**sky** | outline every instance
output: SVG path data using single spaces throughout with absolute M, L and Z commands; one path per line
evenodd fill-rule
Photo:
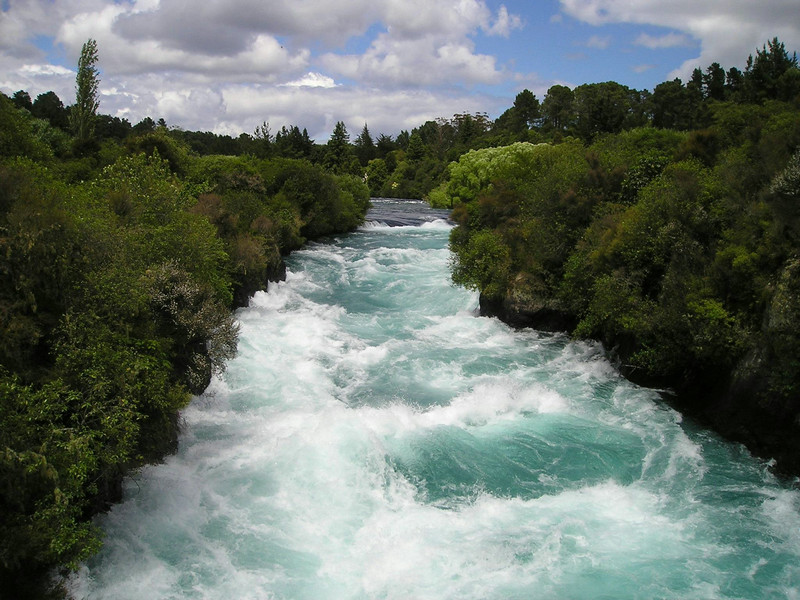
M 554 83 L 569 86 L 613 80 L 633 88 L 651 90 L 659 83 L 679 77 L 686 82 L 695 66 L 704 70 L 712 63 L 743 69 L 748 56 L 777 36 L 790 52 L 800 49 L 800 0 L 153 0 L 0 0 L 0 90 L 8 95 L 23 89 L 33 97 L 52 89 L 67 106 L 75 100 L 75 70 L 83 44 L 90 38 L 98 42 L 101 113 L 125 118 L 133 124 L 147 116 L 164 119 L 170 127 L 238 136 L 266 122 L 274 134 L 282 126 L 299 125 L 321 144 L 327 141 L 337 121 L 344 121 L 353 140 L 366 124 L 373 137 L 412 129 L 428 120 L 481 111 L 494 119 L 511 106 L 517 93 L 528 88 L 541 100 Z

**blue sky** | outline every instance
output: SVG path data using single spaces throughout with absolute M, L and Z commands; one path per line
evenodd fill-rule
M 165 119 L 170 126 L 238 135 L 268 121 L 274 132 L 283 125 L 300 125 L 319 141 L 327 139 L 336 121 L 343 120 L 354 137 L 366 122 L 373 133 L 396 133 L 435 118 L 463 112 L 485 112 L 494 118 L 511 105 L 517 92 L 527 87 L 541 99 L 552 84 L 574 85 L 612 80 L 637 89 L 651 89 L 662 81 L 679 77 L 686 79 L 696 65 L 703 69 L 713 62 L 743 68 L 747 55 L 776 35 L 792 50 L 800 49 L 800 12 L 797 0 L 503 0 L 103 0 L 0 0 L 0 90 L 8 94 L 22 88 L 34 96 L 53 89 L 66 104 L 74 100 L 74 72 L 81 46 L 90 37 L 98 41 L 101 75 L 101 112 L 123 117 L 134 123 L 146 116 Z

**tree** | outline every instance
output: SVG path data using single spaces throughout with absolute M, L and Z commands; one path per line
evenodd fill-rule
M 398 147 L 397 143 L 393 140 L 391 136 L 381 132 L 376 141 L 377 158 L 384 158 L 391 152 L 397 149 Z
M 513 104 L 516 119 L 519 129 L 528 129 L 534 126 L 540 117 L 540 102 L 532 92 L 526 88 L 517 95 Z
M 759 50 L 757 49 L 755 59 L 751 54 L 748 58 L 744 75 L 745 93 L 748 100 L 759 102 L 768 99 L 778 99 L 780 88 L 779 81 L 786 72 L 798 68 L 796 52 L 790 56 L 786 50 L 784 44 L 775 37 Z
M 354 144 L 355 148 L 355 152 L 362 166 L 366 166 L 372 159 L 376 157 L 376 149 L 366 123 L 365 124 L 361 133 L 356 139 Z
M 151 117 L 147 116 L 133 126 L 133 133 L 137 135 L 155 131 L 156 127 L 156 124 Z
M 571 89 L 562 85 L 553 85 L 548 91 L 545 97 L 541 108 L 545 124 L 550 130 L 559 131 L 563 131 L 569 124 L 573 115 L 573 101 L 574 95 Z
M 672 81 L 664 82 L 656 86 L 651 98 L 653 119 L 653 127 L 684 130 L 690 128 L 692 116 L 691 100 L 689 94 L 678 77 Z
M 274 140 L 274 146 L 278 155 L 289 158 L 310 158 L 313 152 L 314 146 L 314 142 L 310 138 L 305 127 L 301 132 L 297 125 L 288 128 L 284 125 L 276 134 Z
M 574 92 L 574 102 L 577 132 L 585 140 L 589 140 L 598 133 L 617 133 L 621 131 L 626 118 L 631 111 L 631 96 L 630 89 L 615 82 L 604 82 L 606 83 L 585 84 L 576 88 Z
M 13 102 L 16 107 L 30 111 L 32 111 L 32 101 L 30 96 L 28 92 L 24 90 L 18 90 L 13 94 L 12 99 Z
M 37 118 L 48 120 L 52 126 L 67 129 L 69 120 L 68 113 L 59 97 L 52 90 L 38 95 L 32 104 L 32 114 Z
M 96 64 L 98 59 L 97 42 L 90 38 L 83 46 L 79 60 L 76 81 L 76 101 L 72 108 L 71 117 L 71 124 L 76 141 L 80 147 L 93 140 L 96 115 L 99 104 L 98 97 L 99 79 Z
M 272 152 L 272 145 L 274 140 L 270 130 L 269 122 L 265 121 L 255 129 L 253 136 L 257 143 L 257 155 L 262 158 L 265 158 L 270 156 Z
M 349 142 L 349 135 L 345 125 L 342 121 L 338 121 L 335 126 L 330 139 L 329 139 L 324 157 L 324 166 L 335 174 L 346 174 L 344 173 L 356 174 L 361 170 L 352 148 Z
M 738 100 L 743 92 L 744 86 L 744 77 L 742 72 L 736 67 L 730 68 L 726 74 L 725 86 L 726 90 L 726 99 Z
M 726 73 L 719 63 L 714 62 L 706 69 L 706 73 L 703 76 L 703 82 L 705 93 L 707 99 L 722 101 L 725 96 L 725 91 Z
M 410 137 L 408 146 L 406 150 L 407 158 L 412 161 L 419 161 L 426 155 L 426 148 L 421 136 L 417 133 L 413 133 Z

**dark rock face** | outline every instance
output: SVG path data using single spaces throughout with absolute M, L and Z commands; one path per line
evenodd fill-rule
M 571 331 L 576 326 L 576 321 L 573 316 L 565 312 L 541 304 L 529 303 L 524 302 L 517 298 L 509 296 L 500 300 L 489 298 L 481 294 L 479 301 L 480 316 L 497 317 L 502 321 L 515 328 L 529 327 L 548 332 Z
M 233 297 L 233 308 L 245 307 L 249 304 L 249 300 L 257 291 L 266 290 L 270 282 L 285 281 L 286 277 L 286 265 L 283 259 L 281 259 L 275 263 L 268 266 L 264 271 L 256 276 L 251 276 L 246 278 L 238 284 L 234 290 Z

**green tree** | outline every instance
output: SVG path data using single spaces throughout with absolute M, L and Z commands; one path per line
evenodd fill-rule
M 288 128 L 284 126 L 276 133 L 274 143 L 276 154 L 283 157 L 290 158 L 311 158 L 314 148 L 314 143 L 309 136 L 305 128 L 301 131 L 297 125 Z
M 413 161 L 419 161 L 426 155 L 426 148 L 421 136 L 417 133 L 413 133 L 410 138 L 406 153 L 408 160 Z
M 376 157 L 379 158 L 385 159 L 388 154 L 398 149 L 398 144 L 393 140 L 391 136 L 383 133 L 381 133 L 378 137 L 375 143 L 376 147 Z
M 748 100 L 758 102 L 768 99 L 779 99 L 780 81 L 782 76 L 788 71 L 798 68 L 796 52 L 790 56 L 783 43 L 781 43 L 776 36 L 759 50 L 757 50 L 754 58 L 751 54 L 748 58 L 744 76 L 745 93 Z
M 98 58 L 97 44 L 95 40 L 90 39 L 83 45 L 78 64 L 78 70 L 76 78 L 76 101 L 72 108 L 70 117 L 73 133 L 79 146 L 83 146 L 93 140 L 95 129 L 95 120 L 98 107 L 99 77 L 96 65 Z
M 705 95 L 707 99 L 722 101 L 725 97 L 725 89 L 726 75 L 724 70 L 718 62 L 713 62 L 706 70 L 706 72 L 703 76 L 703 83 Z
M 631 111 L 631 97 L 629 88 L 614 82 L 581 85 L 574 90 L 574 99 L 577 133 L 585 140 L 589 140 L 598 133 L 617 133 L 622 130 L 626 118 Z
M 571 122 L 574 114 L 573 107 L 573 103 L 574 95 L 571 89 L 562 85 L 554 85 L 547 91 L 541 108 L 542 114 L 546 128 L 552 131 L 560 132 L 565 130 Z
M 366 122 L 362 130 L 362 131 L 356 139 L 354 144 L 355 148 L 355 153 L 361 165 L 366 166 L 376 155 L 376 150 L 375 145 L 369 131 Z
M 687 91 L 680 79 L 676 78 L 672 81 L 664 82 L 656 86 L 651 99 L 653 126 L 663 128 L 685 130 L 691 128 L 692 110 L 691 100 Z
M 274 139 L 271 133 L 269 123 L 265 121 L 255 129 L 253 137 L 256 142 L 256 155 L 262 158 L 271 156 Z
M 16 107 L 30 111 L 32 111 L 33 106 L 31 98 L 28 92 L 24 90 L 18 90 L 13 94 L 12 99 L 13 102 Z
M 52 90 L 38 95 L 32 104 L 32 113 L 35 117 L 49 121 L 52 126 L 67 130 L 69 123 L 69 113 L 58 96 Z
M 327 145 L 323 161 L 324 166 L 332 172 L 336 174 L 358 174 L 361 169 L 352 147 L 349 141 L 349 135 L 345 125 L 342 121 L 338 121 L 335 126 Z
M 513 105 L 516 124 L 519 129 L 528 129 L 534 126 L 540 117 L 540 102 L 530 90 L 525 89 L 516 96 Z

